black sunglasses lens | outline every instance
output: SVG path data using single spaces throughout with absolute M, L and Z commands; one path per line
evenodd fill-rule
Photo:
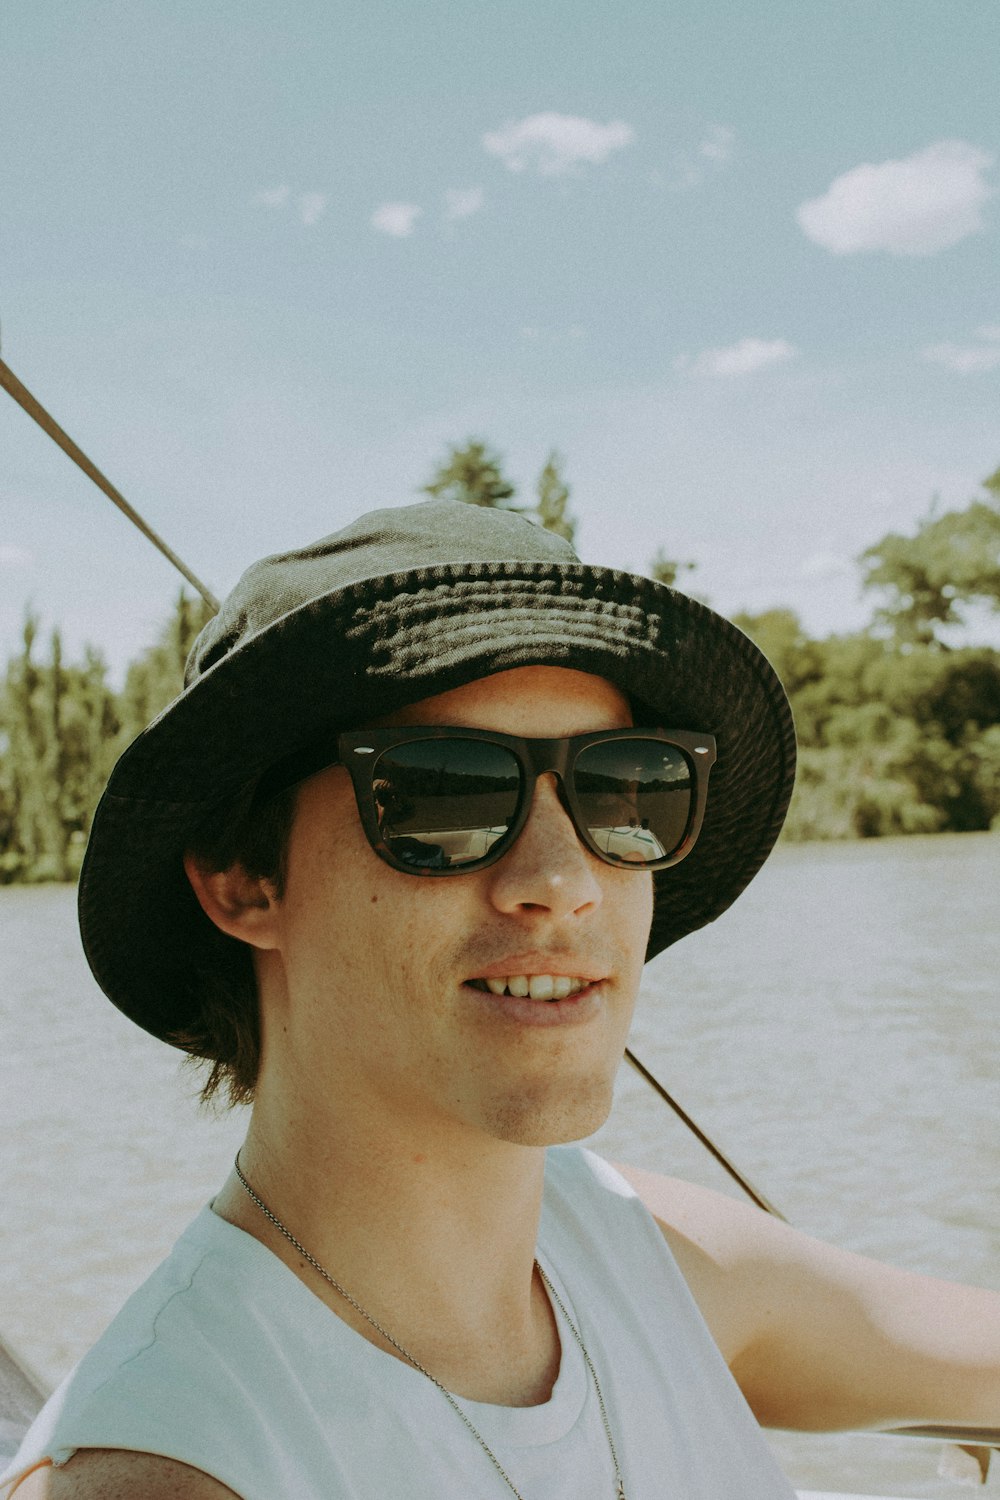
M 682 843 L 689 826 L 694 795 L 694 780 L 690 764 L 681 749 L 659 740 L 638 736 L 598 742 L 584 748 L 575 760 L 574 793 L 590 836 L 609 862 L 632 866 L 648 864 L 672 855 Z
M 517 760 L 508 748 L 485 741 L 453 738 L 431 738 L 404 743 L 382 752 L 373 768 L 373 795 L 381 837 L 398 862 L 415 869 L 460 868 L 485 857 L 506 833 L 518 810 L 522 774 Z

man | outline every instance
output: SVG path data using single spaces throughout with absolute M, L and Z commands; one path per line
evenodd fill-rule
M 213 1062 L 211 1084 L 253 1101 L 251 1124 L 232 1177 L 41 1414 L 13 1468 L 18 1499 L 270 1500 L 422 1500 L 433 1495 L 784 1500 L 791 1495 L 753 1420 L 802 1429 L 927 1422 L 996 1425 L 1000 1416 L 1000 1297 L 900 1273 L 825 1247 L 730 1199 L 646 1173 L 619 1173 L 573 1146 L 606 1118 L 644 959 L 721 913 L 742 890 L 773 846 L 790 794 L 794 750 L 787 702 L 768 664 L 736 629 L 699 604 L 645 580 L 581 565 L 566 544 L 515 516 L 436 502 L 364 517 L 342 534 L 251 569 L 197 644 L 185 693 L 122 757 L 98 812 L 80 888 L 81 929 L 92 968 L 111 999 L 148 1030 Z

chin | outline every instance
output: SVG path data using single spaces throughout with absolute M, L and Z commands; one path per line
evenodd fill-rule
M 596 1132 L 607 1121 L 613 1102 L 613 1077 L 582 1081 L 573 1089 L 563 1085 L 558 1092 L 541 1096 L 537 1091 L 531 1096 L 509 1097 L 496 1101 L 487 1126 L 496 1138 L 524 1146 L 544 1147 L 582 1140 Z

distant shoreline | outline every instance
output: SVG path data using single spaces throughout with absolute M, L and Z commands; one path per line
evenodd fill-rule
M 773 852 L 812 846 L 883 844 L 894 842 L 908 843 L 913 839 L 947 837 L 990 837 L 1000 839 L 1000 825 L 989 829 L 956 830 L 947 828 L 932 830 L 914 830 L 910 832 L 890 832 L 865 835 L 856 833 L 839 836 L 804 837 L 786 830 L 781 831 Z M 78 878 L 37 877 L 29 875 L 5 879 L 0 869 L 0 890 L 63 887 L 76 888 Z

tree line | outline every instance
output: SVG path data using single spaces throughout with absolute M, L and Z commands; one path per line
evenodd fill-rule
M 760 645 L 780 674 L 792 701 L 801 750 L 798 779 L 786 833 L 794 839 L 839 838 L 1000 828 L 1000 651 L 986 646 L 953 648 L 948 643 L 949 628 L 967 625 L 971 612 L 1000 612 L 1000 467 L 983 482 L 984 494 L 963 508 L 941 512 L 935 503 L 911 536 L 890 532 L 858 558 L 862 587 L 877 600 L 869 625 L 860 632 L 810 641 L 792 612 L 777 610 L 736 620 Z
M 129 665 L 121 691 L 109 686 L 106 665 L 99 653 L 88 646 L 82 663 L 66 664 L 58 628 L 41 643 L 39 618 L 29 609 L 24 624 L 22 650 L 8 660 L 0 689 L 0 883 L 75 879 L 79 871 L 94 809 L 118 755 L 180 690 L 187 653 L 211 611 L 182 592 L 155 644 Z
M 794 839 L 831 839 L 1000 827 L 1000 652 L 989 647 L 949 647 L 948 629 L 965 623 L 970 609 L 1000 611 L 1000 468 L 984 482 L 982 495 L 960 510 L 929 512 L 912 535 L 888 534 L 858 558 L 862 584 L 876 599 L 868 627 L 850 634 L 811 639 L 792 610 L 777 609 L 734 617 L 773 662 L 791 698 L 800 742 L 800 772 L 785 835 Z M 89 647 L 79 663 L 66 663 L 58 629 L 41 641 L 38 617 L 27 612 L 21 649 L 7 663 L 0 689 L 0 883 L 76 878 L 94 808 L 112 766 L 122 750 L 180 690 L 187 653 L 208 615 L 205 605 L 181 593 L 156 642 L 130 665 L 120 692 L 109 684 L 105 662 Z M 577 531 L 561 457 L 553 451 L 538 477 L 532 504 L 521 504 L 499 454 L 480 438 L 450 448 L 422 492 L 461 503 L 517 510 L 572 542 Z M 696 565 L 670 558 L 661 548 L 649 561 L 647 573 L 671 587 Z

